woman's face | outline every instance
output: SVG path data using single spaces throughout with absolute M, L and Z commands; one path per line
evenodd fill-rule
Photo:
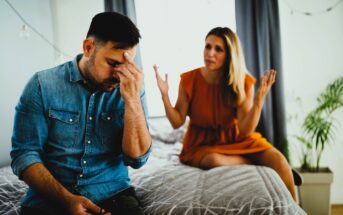
M 209 35 L 206 39 L 205 43 L 204 54 L 204 63 L 206 68 L 210 70 L 218 71 L 222 69 L 225 63 L 226 56 L 225 45 L 223 39 L 217 36 L 213 35 Z

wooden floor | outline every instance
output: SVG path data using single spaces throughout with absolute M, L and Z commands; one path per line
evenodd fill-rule
M 331 210 L 331 215 L 343 215 L 343 205 L 339 204 L 341 205 L 332 205 Z

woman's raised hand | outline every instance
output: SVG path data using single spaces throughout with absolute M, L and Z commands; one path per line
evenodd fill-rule
M 165 74 L 165 80 L 162 79 L 160 75 L 158 70 L 158 66 L 157 65 L 153 65 L 153 66 L 155 73 L 157 83 L 160 91 L 162 95 L 163 96 L 168 94 L 169 87 L 168 82 L 168 76 L 169 75 Z
M 271 69 L 268 76 L 268 70 L 265 70 L 265 71 L 261 79 L 260 84 L 256 92 L 254 99 L 254 103 L 262 107 L 263 105 L 265 96 L 267 95 L 270 89 L 274 83 L 275 81 L 276 75 L 276 71 L 273 69 Z

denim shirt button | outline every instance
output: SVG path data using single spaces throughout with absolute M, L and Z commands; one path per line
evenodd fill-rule
M 86 142 L 90 144 L 91 142 L 91 140 L 89 140 Z
M 73 122 L 73 119 L 69 119 L 70 122 Z
M 83 174 L 80 174 L 79 177 L 82 178 L 83 176 Z
M 90 117 L 89 116 L 89 120 L 92 120 L 94 118 Z
M 107 117 L 108 122 L 110 119 L 111 121 L 111 117 Z
M 84 159 L 83 163 L 86 164 L 87 163 Z

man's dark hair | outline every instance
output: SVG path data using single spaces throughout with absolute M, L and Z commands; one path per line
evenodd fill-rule
M 105 12 L 97 14 L 93 18 L 89 30 L 87 34 L 87 38 L 93 35 L 99 42 L 103 43 L 112 42 L 116 44 L 116 48 L 129 48 L 133 47 L 138 44 L 141 37 L 139 31 L 135 25 L 128 17 L 118 13 L 114 12 Z

